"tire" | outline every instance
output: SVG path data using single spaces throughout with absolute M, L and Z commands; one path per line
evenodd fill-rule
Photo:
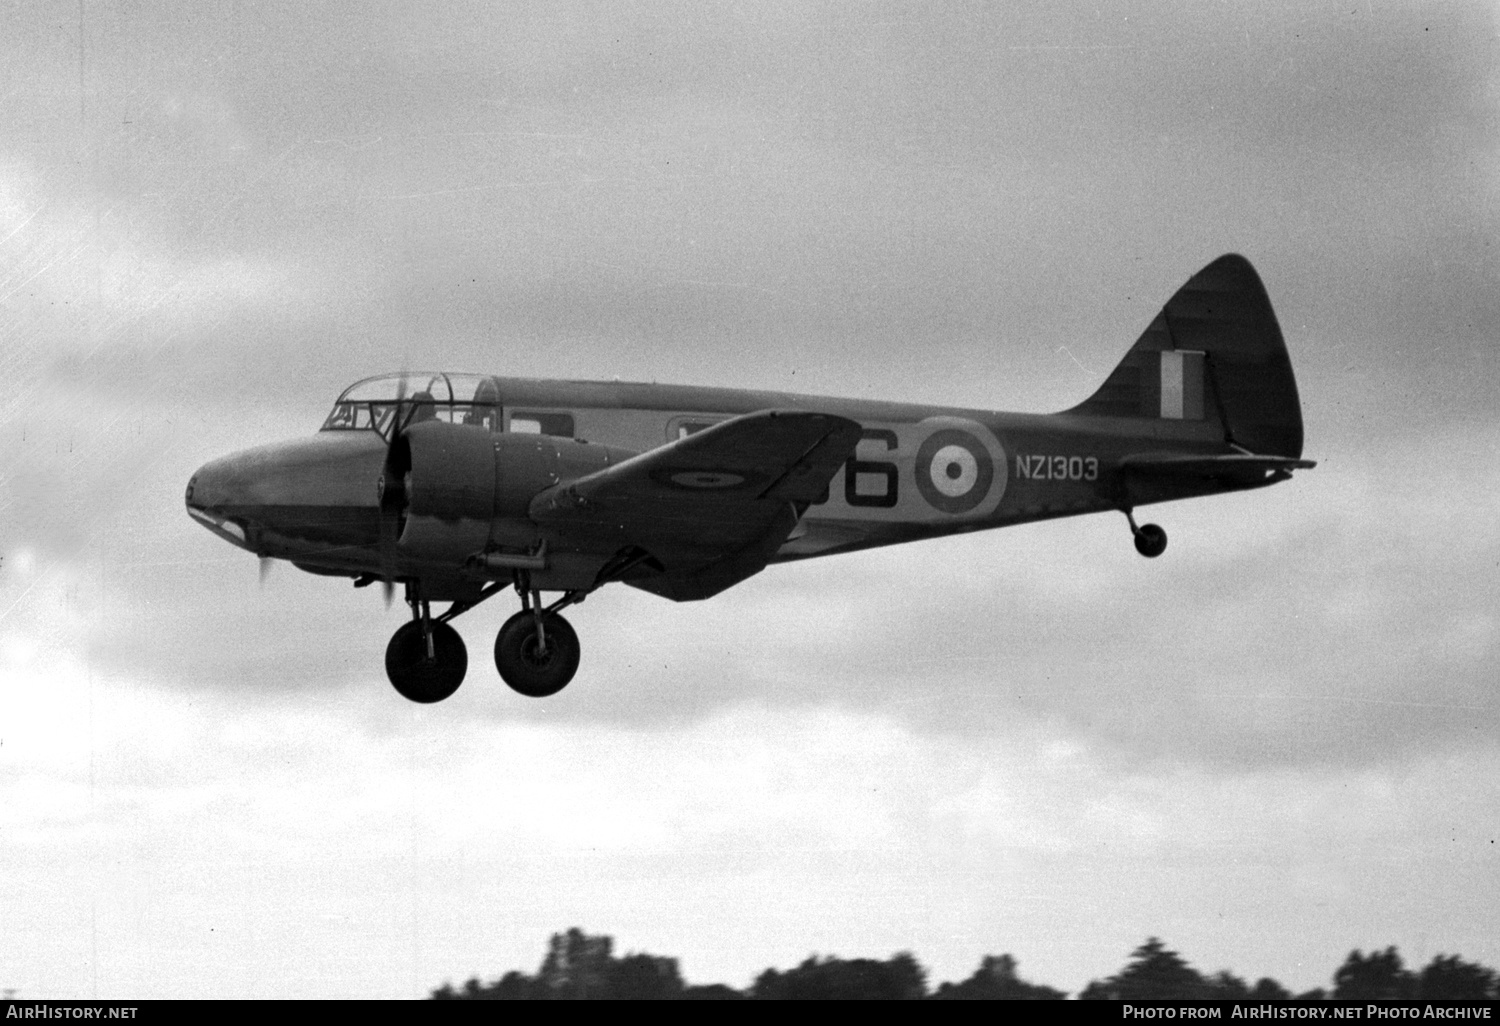
M 413 702 L 428 704 L 446 699 L 458 689 L 466 674 L 468 658 L 465 643 L 450 624 L 434 622 L 430 624 L 435 658 L 429 661 L 420 622 L 410 621 L 397 630 L 388 645 L 385 658 L 388 677 L 399 694 Z
M 1155 558 L 1162 554 L 1167 546 L 1167 536 L 1165 530 L 1155 524 L 1147 524 L 1142 526 L 1135 536 L 1135 547 L 1140 554 L 1148 558 Z
M 537 632 L 534 614 L 523 610 L 506 621 L 497 634 L 494 651 L 496 667 L 505 683 L 519 694 L 535 698 L 546 697 L 557 693 L 571 681 L 578 667 L 581 651 L 577 635 L 567 621 L 555 614 L 546 615 L 543 622 L 547 649 L 543 656 L 537 654 Z

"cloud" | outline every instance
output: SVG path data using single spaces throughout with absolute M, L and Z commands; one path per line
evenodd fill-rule
M 19 20 L 6 37 L 9 115 L 0 145 L 0 274 L 11 388 L 0 402 L 0 648 L 5 830 L 22 848 L 16 868 L 24 992 L 77 993 L 83 964 L 109 993 L 241 993 L 416 993 L 450 976 L 534 967 L 547 932 L 578 924 L 687 961 L 689 978 L 728 980 L 820 950 L 880 956 L 911 946 L 945 979 L 968 974 L 981 954 L 1013 950 L 1029 977 L 1076 989 L 1157 932 L 1197 963 L 1317 986 L 1349 947 L 1435 944 L 1494 962 L 1488 882 L 1496 752 L 1496 435 L 1493 13 L 1475 5 L 1379 12 L 1298 6 L 926 7 L 571 7 L 523 17 L 488 4 L 350 13 L 261 5 L 198 19 L 167 5 Z M 1187 274 L 1225 250 L 1245 251 L 1262 271 L 1293 350 L 1317 469 L 1275 489 L 1151 509 L 1173 538 L 1161 561 L 1139 560 L 1117 516 L 1069 520 L 774 568 L 706 605 L 678 606 L 619 588 L 571 613 L 586 645 L 580 678 L 554 701 L 522 702 L 488 668 L 500 601 L 464 616 L 472 679 L 442 707 L 418 711 L 390 692 L 379 657 L 403 610 L 282 566 L 259 588 L 253 563 L 185 518 L 178 497 L 193 468 L 224 452 L 313 430 L 338 389 L 369 372 L 425 364 L 517 375 L 665 380 L 1048 412 L 1086 396 Z
M 1483 116 L 1470 62 L 1449 72 L 1403 18 L 1348 35 L 1330 15 L 1299 21 L 1236 15 L 1248 41 L 1192 18 L 1166 53 L 1146 21 L 963 14 L 954 23 L 875 18 L 841 41 L 839 19 L 709 20 L 689 32 L 631 19 L 635 49 L 613 50 L 607 29 L 580 20 L 547 37 L 569 56 L 554 82 L 528 56 L 540 26 L 517 26 L 498 43 L 511 107 L 445 106 L 432 83 L 477 71 L 484 13 L 449 46 L 372 28 L 376 56 L 338 65 L 334 78 L 398 67 L 412 97 L 324 82 L 317 92 L 365 108 L 338 137 L 315 133 L 316 111 L 267 127 L 289 84 L 227 90 L 250 66 L 230 61 L 223 79 L 142 78 L 133 137 L 91 136 L 93 146 L 139 145 L 129 181 L 100 164 L 108 203 L 11 167 L 8 280 L 22 318 L 17 373 L 31 379 L 6 421 L 13 538 L 86 577 L 109 609 L 80 643 L 91 658 L 177 686 L 380 689 L 380 647 L 399 614 L 368 616 L 372 596 L 286 571 L 255 591 L 250 566 L 180 516 L 183 480 L 205 458 L 311 428 L 336 390 L 356 376 L 413 360 L 537 375 L 654 377 L 995 405 L 1065 406 L 1100 377 L 1190 267 L 1174 252 L 1137 269 L 1131 246 L 1079 247 L 1083 236 L 1165 216 L 1144 235 L 1208 257 L 1229 233 L 1170 195 L 1131 202 L 1120 191 L 1165 161 L 1147 128 L 1195 133 L 1218 115 L 1174 108 L 1209 76 L 1241 103 L 1268 47 L 1350 48 L 1390 55 L 1402 112 L 1435 98 L 1459 127 Z M 1312 446 L 1325 466 L 1276 491 L 1170 508 L 1174 547 L 1162 564 L 1140 564 L 1101 517 L 774 569 L 703 609 L 673 608 L 636 594 L 602 595 L 577 614 L 586 635 L 585 675 L 548 715 L 633 724 L 660 715 L 693 720 L 748 699 L 889 710 L 930 730 L 978 730 L 995 721 L 1055 722 L 1138 757 L 1287 762 L 1373 758 L 1367 739 L 1440 748 L 1493 723 L 1482 682 L 1494 666 L 1491 588 L 1476 571 L 1496 545 L 1472 513 L 1493 499 L 1492 432 L 1466 423 L 1491 383 L 1461 358 L 1412 361 L 1389 328 L 1368 344 L 1333 319 L 1386 316 L 1411 295 L 1380 296 L 1381 315 L 1349 300 L 1380 290 L 1278 247 L 1266 268 L 1302 373 Z M 1264 138 L 1239 196 L 1187 182 L 1244 226 L 1268 196 L 1335 196 L 1340 186 L 1304 161 L 1305 183 L 1260 172 L 1296 149 L 1287 106 L 1307 102 L 1311 65 L 1281 71 L 1249 125 L 1205 159 L 1227 168 L 1250 139 Z M 1109 85 L 1143 96 L 1166 81 L 1164 99 L 1116 125 L 1107 104 L 1088 117 L 1117 139 L 1121 174 L 1063 157 L 1067 136 L 1018 155 L 1009 144 Z M 1036 65 L 1080 73 L 1076 86 L 973 129 L 932 140 L 915 114 L 936 100 L 973 106 Z M 733 87 L 736 78 L 651 49 L 658 28 L 668 42 L 705 31 L 747 68 L 770 58 L 798 69 L 807 91 Z M 99 80 L 119 73 L 140 26 L 96 27 Z M 195 24 L 177 43 L 187 52 L 226 53 L 220 27 Z M 487 609 L 465 618 L 477 677 L 487 673 Z M 868 133 L 840 117 L 883 96 L 899 105 Z M 1362 455 L 1373 444 L 1398 468 L 1462 467 L 1441 478 L 1390 470 Z M 821 92 L 807 57 L 848 51 Z M 1481 260 L 1450 285 L 1462 295 L 1488 294 Z M 615 67 L 594 94 L 575 94 L 557 84 Z M 1006 64 L 979 60 L 986 31 L 1006 40 Z M 1401 424 L 1361 419 L 1388 403 L 1417 416 Z M 1340 231 L 1360 233 L 1369 220 L 1335 204 Z M 1315 112 L 1341 124 L 1354 93 Z M 1162 58 L 1157 72 L 1129 63 L 1142 47 Z M 967 40 L 953 61 L 936 55 L 955 32 Z M 287 59 L 316 78 L 308 53 L 314 39 Z M 1206 48 L 1227 58 L 1214 69 L 1188 56 Z M 461 702 L 487 708 L 472 682 Z M 1445 585 L 1416 602 L 1435 572 Z
M 337 338 L 342 369 L 320 353 L 320 389 L 420 354 L 523 374 L 691 379 L 839 393 L 855 386 L 876 395 L 1044 410 L 1068 405 L 1083 387 L 1061 345 L 1087 365 L 1107 367 L 1193 267 L 1231 248 L 1256 257 L 1290 326 L 1306 381 L 1342 391 L 1341 408 L 1369 419 L 1391 400 L 1385 368 L 1401 366 L 1409 412 L 1426 421 L 1495 405 L 1482 342 L 1497 320 L 1483 226 L 1492 216 L 1493 110 L 1477 9 L 1381 13 L 1271 9 L 956 10 L 940 19 L 899 4 L 866 13 L 585 8 L 537 19 L 459 5 L 429 17 L 309 19 L 296 10 L 183 26 L 165 10 L 89 28 L 96 121 L 59 127 L 91 156 L 86 209 L 130 211 L 129 229 L 225 269 L 269 255 L 318 301 L 278 306 L 270 323 L 215 325 L 243 345 L 291 357 L 311 339 Z M 16 97 L 49 111 L 78 79 L 71 52 L 43 50 L 51 84 Z M 236 363 L 260 391 L 272 385 L 263 369 Z M 102 87 L 118 75 L 135 84 L 123 93 Z
M 410 705 L 373 732 L 359 710 L 367 696 L 334 691 L 244 702 L 220 691 L 172 691 L 72 661 L 53 644 L 21 644 L 11 629 L 1 639 L 0 784 L 21 935 L 9 982 L 27 994 L 77 994 L 93 974 L 100 994 L 413 994 L 446 980 L 533 966 L 547 933 L 576 923 L 615 934 L 622 946 L 685 957 L 689 978 L 744 984 L 760 967 L 792 964 L 812 950 L 878 957 L 911 947 L 941 980 L 966 976 L 982 953 L 1015 952 L 1035 977 L 1071 989 L 1110 970 L 1145 934 L 1164 932 L 1199 964 L 1274 975 L 1297 987 L 1319 984 L 1351 944 L 1414 943 L 1413 926 L 1390 909 L 1421 877 L 1440 871 L 1445 882 L 1427 910 L 1443 946 L 1493 960 L 1484 872 L 1491 853 L 1496 746 L 1356 768 L 1120 768 L 1092 747 L 1043 724 L 977 740 L 924 732 L 885 712 L 778 704 L 727 706 L 684 726 L 488 721 Z M 1219 926 L 1226 911 L 1245 927 L 1229 936 Z M 1086 920 L 1096 929 L 1058 933 L 1058 924 Z M 1254 912 L 1231 904 L 1256 893 Z
M 1274 489 L 1153 508 L 1174 537 L 1166 557 L 1150 563 L 1136 557 L 1118 517 L 1088 517 L 772 568 L 708 604 L 674 605 L 628 589 L 607 589 L 570 614 L 585 641 L 579 681 L 548 703 L 524 702 L 500 686 L 489 663 L 490 632 L 509 610 L 506 596 L 456 622 L 470 646 L 470 681 L 449 704 L 460 718 L 540 723 L 692 724 L 747 703 L 889 715 L 915 730 L 978 739 L 1045 726 L 1135 765 L 1145 762 L 1254 766 L 1369 765 L 1414 753 L 1458 750 L 1495 741 L 1496 596 L 1492 568 L 1500 563 L 1500 536 L 1483 514 L 1500 490 L 1491 468 L 1500 437 L 1488 429 L 1421 439 L 1374 455 L 1329 453 L 1320 467 Z M 379 661 L 388 635 L 406 616 L 400 607 L 382 612 L 375 594 L 282 566 L 259 586 L 253 560 L 213 539 L 181 514 L 178 442 L 171 459 L 145 460 L 139 495 L 111 508 L 107 478 L 83 505 L 103 509 L 90 547 L 52 564 L 60 591 L 41 599 L 12 575 L 4 596 L 30 596 L 11 615 L 44 630 L 71 621 L 69 649 L 101 668 L 138 676 L 174 693 L 232 694 L 244 707 L 343 696 L 372 728 L 394 712 Z

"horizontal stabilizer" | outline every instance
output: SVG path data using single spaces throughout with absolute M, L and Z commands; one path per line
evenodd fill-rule
M 1159 453 L 1128 455 L 1121 460 L 1121 466 L 1126 472 L 1148 476 L 1224 480 L 1246 485 L 1264 483 L 1289 477 L 1294 469 L 1313 469 L 1315 461 L 1286 457 L 1241 453 L 1214 455 Z

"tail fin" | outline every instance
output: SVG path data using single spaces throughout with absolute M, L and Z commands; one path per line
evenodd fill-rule
M 1141 418 L 1221 423 L 1225 441 L 1256 454 L 1299 458 L 1304 444 L 1299 397 L 1284 340 L 1264 287 L 1248 261 L 1239 255 L 1224 255 L 1198 272 L 1173 296 L 1096 393 L 1069 413 L 1088 416 Z

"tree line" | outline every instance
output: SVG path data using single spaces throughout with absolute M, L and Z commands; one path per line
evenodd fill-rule
M 486 985 L 473 977 L 457 989 L 448 983 L 430 993 L 435 1000 L 634 999 L 977 999 L 1060 1000 L 1069 996 L 1063 990 L 1022 980 L 1012 955 L 986 955 L 970 977 L 929 989 L 927 972 L 910 952 L 900 952 L 885 960 L 812 956 L 790 969 L 767 968 L 743 991 L 724 984 L 691 985 L 682 980 L 677 959 L 644 953 L 614 954 L 613 938 L 573 929 L 551 936 L 541 967 L 532 975 L 514 969 Z M 1125 966 L 1112 976 L 1090 982 L 1076 997 L 1083 1000 L 1230 999 L 1267 1000 L 1439 1000 L 1500 999 L 1500 973 L 1455 955 L 1438 955 L 1419 972 L 1407 968 L 1394 946 L 1365 953 L 1356 948 L 1333 973 L 1331 986 L 1296 994 L 1266 976 L 1252 983 L 1226 970 L 1205 976 L 1154 936 L 1132 952 Z

